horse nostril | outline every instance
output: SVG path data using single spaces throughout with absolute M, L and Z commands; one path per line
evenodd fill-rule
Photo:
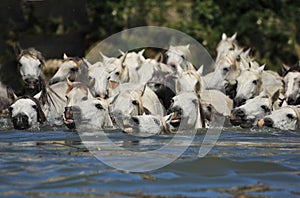
M 244 110 L 239 108 L 239 109 L 236 110 L 235 114 L 240 117 L 244 117 L 245 115 L 245 114 Z
M 235 98 L 234 101 L 234 106 L 236 106 L 237 107 L 242 105 L 245 104 L 246 100 L 246 99 L 238 97 L 239 98 Z
M 37 79 L 31 78 L 26 78 L 25 81 L 26 83 L 31 84 L 35 84 L 39 81 Z
M 168 63 L 168 65 L 174 69 L 176 68 L 176 64 L 174 63 Z
M 16 116 L 12 118 L 12 123 L 13 121 L 14 128 L 19 129 L 26 129 L 30 127 L 29 124 L 29 120 L 27 115 L 21 114 L 20 114 L 16 115 Z
M 291 105 L 295 105 L 295 101 L 292 97 L 288 97 L 288 104 Z
M 72 107 L 65 107 L 65 111 L 64 112 L 66 120 L 67 119 L 72 119 L 73 117 Z
M 136 124 L 137 124 L 138 126 L 139 122 L 138 118 L 134 117 L 132 117 L 132 121 Z
M 269 127 L 273 127 L 273 123 L 274 123 L 272 119 L 267 117 L 267 118 L 264 119 L 264 125 Z

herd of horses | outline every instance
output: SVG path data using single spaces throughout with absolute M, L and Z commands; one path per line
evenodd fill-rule
M 43 72 L 45 62 L 42 53 L 33 48 L 23 49 L 16 43 L 15 47 L 16 57 L 20 74 L 24 84 L 23 94 L 17 96 L 12 89 L 0 83 L 0 112 L 7 112 L 14 128 L 18 130 L 36 129 L 43 125 L 56 126 L 65 126 L 70 129 L 82 130 L 95 129 L 120 129 L 127 133 L 143 133 L 148 134 L 175 133 L 186 130 L 205 128 L 211 126 L 214 121 L 223 116 L 229 119 L 232 125 L 246 128 L 267 126 L 284 130 L 297 130 L 300 126 L 300 102 L 300 77 L 299 66 L 294 68 L 283 65 L 278 72 L 266 70 L 264 65 L 259 65 L 250 54 L 250 49 L 246 50 L 239 46 L 235 34 L 229 38 L 224 32 L 216 50 L 217 54 L 213 71 L 204 75 L 203 70 L 203 65 L 197 68 L 189 61 L 190 53 L 189 45 L 171 46 L 162 54 L 153 59 L 144 57 L 144 50 L 137 52 L 121 52 L 120 57 L 108 57 L 100 52 L 99 57 L 100 61 L 92 64 L 84 58 L 70 57 L 65 54 L 56 72 L 48 82 L 45 78 Z

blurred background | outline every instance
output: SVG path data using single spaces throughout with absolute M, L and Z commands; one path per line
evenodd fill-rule
M 84 56 L 96 43 L 113 34 L 128 28 L 147 25 L 164 26 L 177 29 L 197 39 L 208 51 L 214 57 L 217 44 L 220 40 L 223 32 L 230 36 L 236 32 L 238 33 L 237 39 L 240 45 L 252 49 L 251 53 L 259 63 L 266 64 L 268 68 L 275 69 L 284 63 L 288 65 L 295 65 L 300 58 L 300 1 L 288 0 L 261 0 L 251 1 L 245 0 L 235 1 L 213 0 L 168 0 L 164 1 L 158 0 L 123 0 L 115 1 L 92 0 L 2 0 L 0 4 L 0 23 L 1 27 L 0 48 L 0 80 L 4 81 L 10 77 L 4 72 L 16 66 L 12 45 L 17 40 L 23 48 L 34 47 L 43 53 L 46 59 L 55 58 L 61 58 L 64 52 L 71 56 Z

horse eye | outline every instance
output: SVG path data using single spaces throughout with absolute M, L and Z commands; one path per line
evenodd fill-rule
M 229 68 L 225 67 L 227 68 L 223 68 L 224 73 L 225 72 L 228 72 L 229 70 Z
M 207 110 L 210 112 L 212 112 L 212 110 L 211 106 L 207 106 Z
M 68 100 L 70 98 L 67 96 L 65 96 L 66 100 Z
M 121 74 L 119 72 L 115 72 L 115 75 L 119 76 L 117 75 Z
M 236 61 L 238 61 L 238 63 L 241 59 L 240 55 L 239 54 L 236 58 Z
M 37 109 L 37 106 L 36 105 L 32 105 L 33 110 L 34 109 Z
M 11 112 L 13 111 L 13 107 L 9 107 L 8 109 L 10 113 Z
M 184 55 L 181 55 L 181 58 L 184 59 L 185 59 Z
M 104 109 L 102 105 L 100 104 L 95 104 L 95 106 L 96 108 L 101 110 Z
M 286 116 L 290 119 L 294 119 L 294 115 L 292 114 L 287 114 Z
M 257 80 L 253 80 L 252 83 L 256 85 L 257 84 Z
M 137 100 L 133 100 L 132 103 L 134 105 L 138 105 L 139 103 Z
M 270 112 L 270 109 L 265 105 L 261 105 L 261 108 L 266 112 Z
M 86 96 L 81 99 L 84 101 L 86 101 L 88 98 Z
M 73 67 L 74 68 L 70 68 L 71 73 L 72 72 L 75 72 L 77 69 Z
M 38 66 L 40 69 L 41 65 L 41 64 L 39 64 Z

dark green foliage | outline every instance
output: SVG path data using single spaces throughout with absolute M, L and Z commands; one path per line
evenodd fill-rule
M 124 29 L 138 26 L 151 25 L 164 26 L 177 29 L 190 35 L 203 44 L 213 57 L 215 54 L 215 49 L 223 32 L 230 36 L 237 31 L 239 44 L 247 48 L 252 48 L 252 54 L 258 62 L 274 69 L 285 63 L 293 66 L 300 58 L 300 1 L 288 0 L 259 0 L 253 1 L 245 0 L 235 1 L 213 0 L 191 0 L 183 1 L 168 0 L 164 1 L 158 0 L 120 0 L 116 1 L 98 0 L 80 0 L 74 1 L 70 0 L 58 1 L 32 1 L 4 0 L 0 8 L 2 12 L 0 22 L 2 28 L 1 39 L 1 46 L 12 41 L 23 40 L 34 37 L 39 37 L 39 41 L 48 45 L 55 49 L 47 39 L 52 38 L 76 38 L 76 46 L 65 49 L 72 50 L 77 47 L 87 50 L 97 42 Z M 5 47 L 1 49 L 0 57 L 4 56 Z M 60 56 L 49 52 L 49 57 Z M 76 56 L 78 52 L 66 51 Z M 44 49 L 46 56 L 48 50 Z M 70 45 L 69 41 L 64 45 Z M 57 49 L 56 53 L 62 53 Z

